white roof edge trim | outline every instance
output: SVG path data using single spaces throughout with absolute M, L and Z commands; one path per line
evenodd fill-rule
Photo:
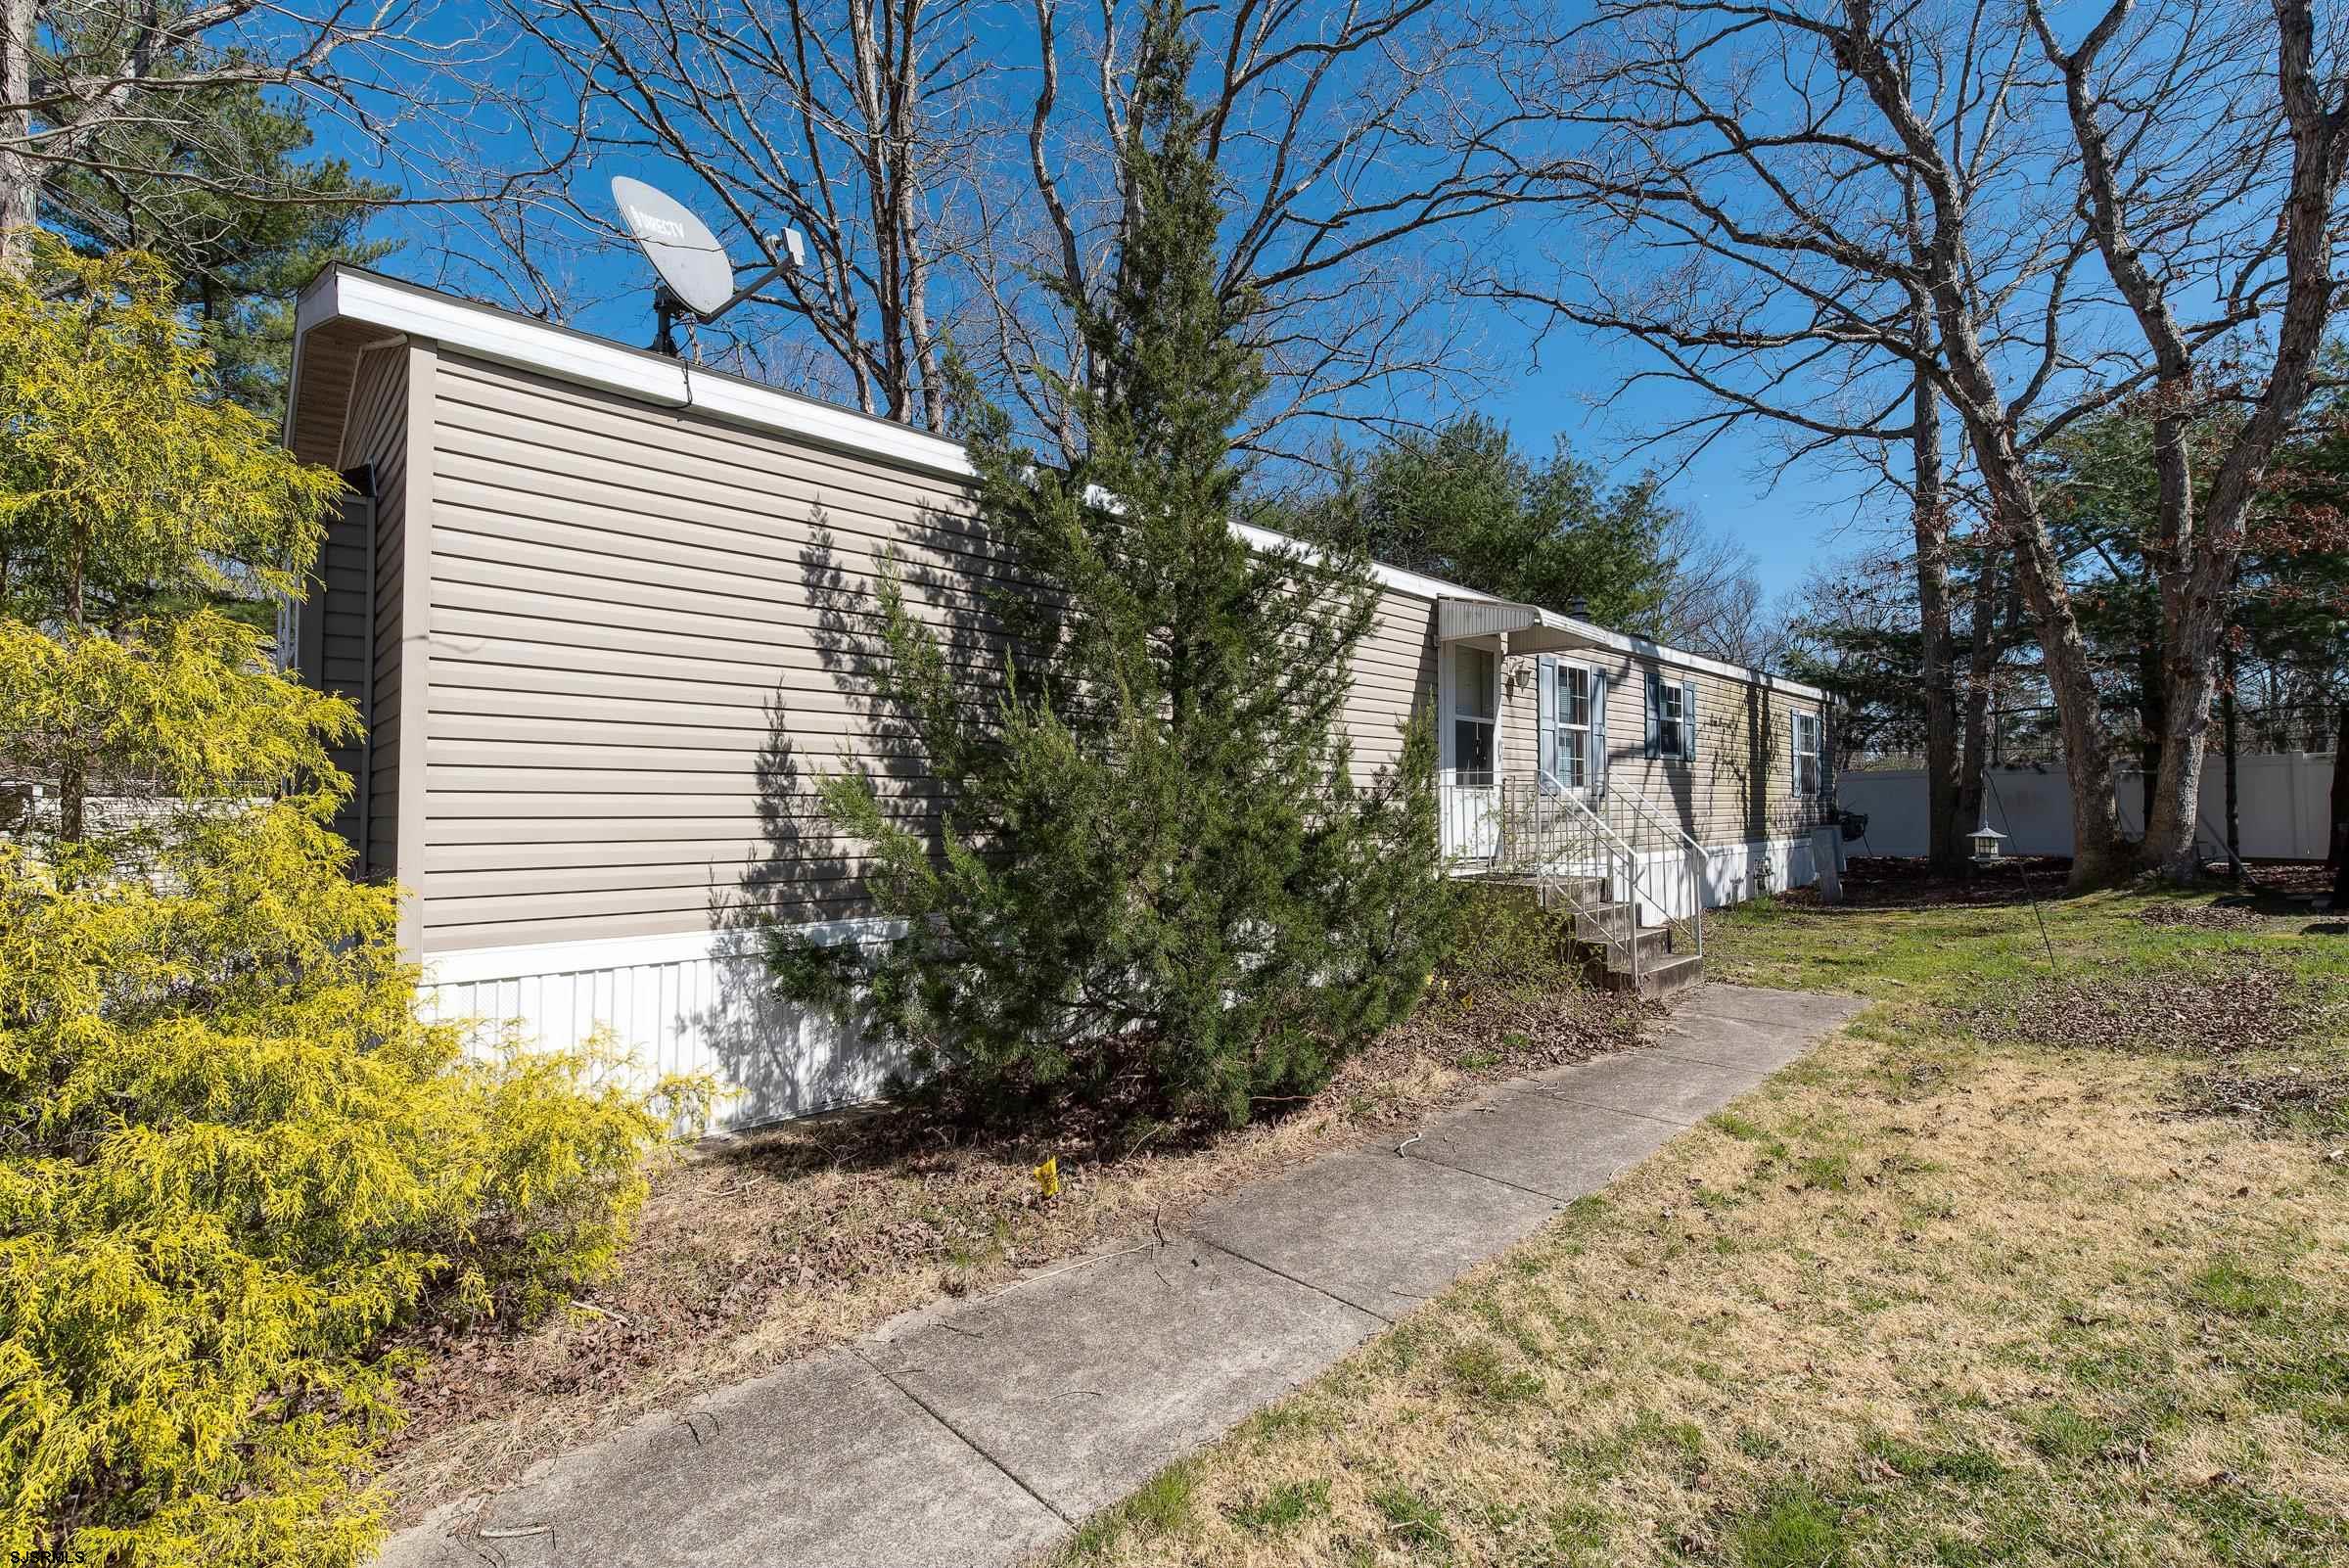
M 1449 597 L 1487 602 L 1498 602 L 1497 596 L 1373 561 L 1370 567 L 1372 576 L 1383 586 L 1433 600 Z M 1309 559 L 1319 560 L 1321 555 L 1313 546 L 1293 536 L 1252 525 L 1234 522 L 1230 526 L 1233 532 L 1260 549 L 1289 549 L 1297 551 Z
M 692 376 L 685 364 L 434 291 L 338 265 L 321 272 L 297 302 L 295 376 L 299 377 L 299 341 L 310 329 L 336 319 L 353 319 L 392 332 L 430 340 L 490 360 L 663 405 L 794 436 L 816 443 L 955 478 L 975 473 L 962 445 L 944 438 L 715 373 Z M 1823 702 L 1819 689 L 1536 609 L 1542 623 L 1639 659 L 1709 672 Z M 1384 587 L 1433 600 L 1449 597 L 1494 603 L 1497 596 L 1374 561 L 1371 576 Z M 1312 546 L 1283 533 L 1234 522 L 1232 531 L 1260 548 L 1291 548 L 1317 557 Z M 290 386 L 287 418 L 290 433 L 296 388 Z
M 331 319 L 349 319 L 435 342 L 476 356 L 665 406 L 776 431 L 823 445 L 964 479 L 974 472 L 959 442 L 710 371 L 695 375 L 683 361 L 670 360 L 452 297 L 344 268 L 330 268 L 302 295 L 297 310 L 297 338 Z
M 1558 630 L 1636 659 L 1715 674 L 1824 703 L 1826 695 L 1816 687 L 1612 630 L 1530 605 L 1518 605 L 1545 629 Z M 1373 561 L 1370 573 L 1382 585 L 1434 601 L 1449 598 L 1481 603 L 1503 603 L 1499 596 Z M 1317 560 L 1319 554 L 1311 545 L 1277 531 L 1235 522 L 1232 530 L 1259 548 L 1292 548 Z
M 1542 627 L 1564 632 L 1636 659 L 1705 672 L 1823 703 L 1826 694 L 1819 688 L 1744 667 L 1681 650 L 1533 607 Z

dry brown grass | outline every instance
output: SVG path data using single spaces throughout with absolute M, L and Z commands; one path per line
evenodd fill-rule
M 2349 1548 L 2349 1407 L 2321 1387 L 2258 1395 L 2199 1281 L 2229 1259 L 2311 1312 L 2349 1301 L 2349 1178 L 2310 1145 L 2162 1114 L 2163 1067 L 2143 1062 L 1934 1050 L 1845 1038 L 1691 1133 L 1526 1246 L 1497 1262 L 1160 1486 L 1156 1521 L 1112 1513 L 1082 1536 L 1071 1556 L 1112 1563 L 2035 1561 L 2238 1561 L 2210 1531 L 2244 1531 L 2244 1561 L 2319 1561 Z M 1255 1522 L 1300 1497 L 1304 1514 L 1278 1530 Z
M 615 1281 L 564 1319 L 522 1337 L 484 1332 L 426 1340 L 427 1367 L 404 1392 L 410 1422 L 387 1447 L 385 1476 L 403 1523 L 453 1497 L 508 1483 L 535 1460 L 615 1429 L 645 1412 L 841 1342 L 943 1296 L 988 1291 L 1042 1267 L 1183 1221 L 1209 1199 L 1332 1149 L 1406 1128 L 1484 1084 L 1623 1046 L 1637 1038 L 1637 1009 L 1576 987 L 1547 992 L 1497 986 L 1448 993 L 1346 1066 L 1319 1095 L 1257 1126 L 1219 1134 L 1181 1128 L 1046 1128 L 1028 1137 L 972 1137 L 904 1111 L 873 1110 L 812 1120 L 699 1146 L 659 1178 Z M 1030 1171 L 1048 1155 L 1057 1155 L 1061 1194 L 1043 1202 Z
M 2181 1114 L 2180 1088 L 2219 1059 L 2258 1074 L 2338 1074 L 2349 1052 L 2337 1027 L 2349 953 L 2298 917 L 2240 934 L 2231 923 L 2139 919 L 2144 897 L 2105 894 L 2050 908 L 2047 940 L 2028 908 L 1761 908 L 1724 921 L 1709 966 L 1774 984 L 1858 988 L 1882 1000 L 1860 1024 L 1380 1337 L 1312 1385 L 1086 1525 L 1063 1557 L 1115 1564 L 1742 1564 L 1749 1568 L 1835 1568 L 1881 1563 L 2341 1564 L 2349 1561 L 2349 1154 L 2337 1136 L 2214 1105 L 2217 1115 Z M 2214 1008 L 2188 1055 L 2116 1039 L 2076 1049 L 2073 1020 L 2044 1005 L 2089 976 L 2153 986 L 2256 969 L 2293 975 L 2291 1019 L 2255 1007 L 2258 1040 L 2232 1038 L 2240 1016 Z

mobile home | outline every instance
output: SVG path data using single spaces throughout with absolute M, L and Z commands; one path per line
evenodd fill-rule
M 816 779 L 854 766 L 918 795 L 924 784 L 872 710 L 865 671 L 880 553 L 895 550 L 924 612 L 948 624 L 974 614 L 990 562 L 959 446 L 925 432 L 341 265 L 302 295 L 285 438 L 299 457 L 344 471 L 353 489 L 320 558 L 320 584 L 283 630 L 288 661 L 360 705 L 367 737 L 339 759 L 357 782 L 343 821 L 361 871 L 410 889 L 401 934 L 446 1012 L 520 1021 L 554 1042 L 605 1025 L 662 1068 L 709 1068 L 737 1088 L 728 1115 L 746 1124 L 869 1096 L 887 1067 L 857 1040 L 772 1002 L 753 952 L 759 922 L 778 918 L 841 939 L 880 933 L 859 893 L 853 850 L 829 838 L 811 801 Z M 1463 873 L 1521 877 L 1589 909 L 1595 940 L 1657 974 L 1690 955 L 1667 928 L 1709 905 L 1810 881 L 1823 788 L 1823 704 L 1817 690 L 1404 571 L 1381 568 L 1378 626 L 1357 654 L 1346 723 L 1364 771 L 1397 762 L 1403 720 L 1422 703 L 1436 707 L 1446 845 Z

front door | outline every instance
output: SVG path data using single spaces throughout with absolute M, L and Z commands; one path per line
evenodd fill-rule
M 1491 859 L 1498 851 L 1500 795 L 1497 768 L 1499 679 L 1500 657 L 1493 649 L 1454 644 L 1447 649 L 1443 701 L 1441 798 L 1444 809 L 1444 849 L 1454 856 Z

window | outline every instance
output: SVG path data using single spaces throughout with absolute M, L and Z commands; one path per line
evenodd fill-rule
M 1654 755 L 1667 760 L 1687 760 L 1693 756 L 1693 686 L 1688 683 L 1661 680 L 1652 684 Z
M 1792 755 L 1794 791 L 1798 798 L 1810 798 L 1819 794 L 1822 784 L 1820 761 L 1820 720 L 1817 714 L 1796 713 L 1792 715 Z
M 1453 657 L 1452 764 L 1462 784 L 1487 785 L 1495 781 L 1497 656 L 1487 649 L 1457 648 Z
M 1569 789 L 1589 788 L 1591 746 L 1591 671 L 1580 666 L 1562 665 L 1556 670 L 1554 752 L 1559 782 Z

